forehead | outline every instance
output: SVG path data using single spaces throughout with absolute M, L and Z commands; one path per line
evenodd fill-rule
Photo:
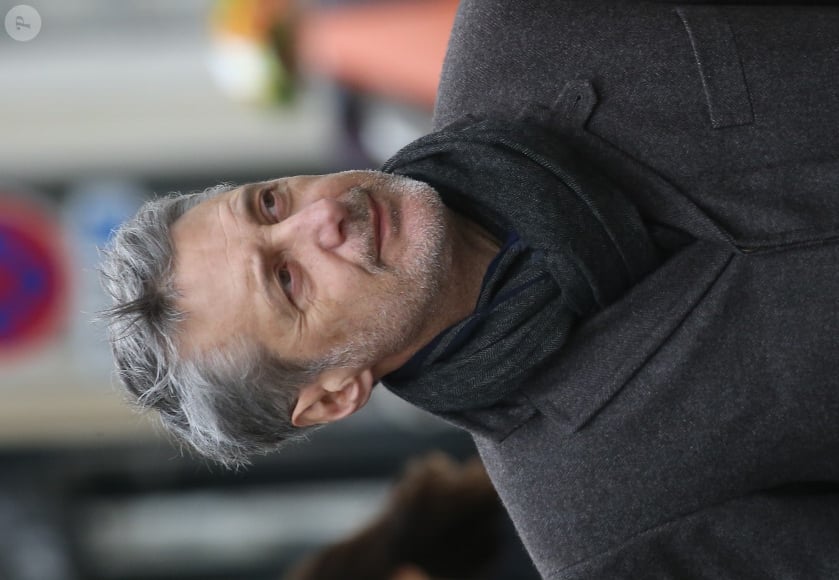
M 234 204 L 241 194 L 242 188 L 237 187 L 204 200 L 189 209 L 174 222 L 170 231 L 175 261 L 174 268 L 176 281 L 185 281 L 193 270 L 190 266 L 194 260 L 206 258 L 208 254 L 213 254 L 226 247 L 230 240 L 224 238 L 239 226 Z
M 213 190 L 202 194 L 197 194 L 199 202 L 192 205 L 173 222 L 170 228 L 170 236 L 176 254 L 184 246 L 189 243 L 196 234 L 196 230 L 208 227 L 214 227 L 219 225 L 212 219 L 211 214 L 216 214 L 224 205 L 229 205 L 232 199 L 238 195 L 244 186 L 234 186 L 217 192 Z
M 224 329 L 233 330 L 238 322 L 246 322 L 240 313 L 247 312 L 242 305 L 248 285 L 241 275 L 242 268 L 240 263 L 244 248 L 241 229 L 235 214 L 234 205 L 243 188 L 235 188 L 203 201 L 186 212 L 172 226 L 171 233 L 174 255 L 174 283 L 180 297 L 177 305 L 186 315 L 179 336 L 180 344 L 189 351 L 209 345 L 222 346 L 219 342 L 225 335 Z

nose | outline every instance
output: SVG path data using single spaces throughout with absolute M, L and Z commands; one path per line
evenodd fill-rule
M 324 198 L 308 204 L 279 224 L 285 227 L 289 234 L 293 236 L 295 241 L 310 240 L 323 249 L 330 250 L 340 246 L 345 240 L 344 226 L 349 214 L 348 209 L 341 203 L 331 198 Z

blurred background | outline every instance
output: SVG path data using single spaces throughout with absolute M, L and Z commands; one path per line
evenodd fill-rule
M 200 189 L 222 182 L 242 183 L 288 175 L 377 166 L 400 147 L 427 131 L 456 0 L 301 1 L 281 0 L 31 0 L 25 3 L 1 0 L 5 30 L 0 32 L 0 413 L 0 580 L 279 579 L 300 556 L 352 533 L 379 512 L 406 460 L 436 448 L 459 460 L 474 454 L 469 438 L 378 389 L 370 405 L 358 416 L 317 433 L 309 443 L 261 460 L 245 472 L 229 473 L 182 452 L 158 432 L 152 418 L 138 415 L 121 402 L 102 330 L 92 322 L 93 314 L 106 306 L 96 277 L 97 251 L 112 230 L 149 196 Z M 506 577 L 525 578 L 513 569 Z

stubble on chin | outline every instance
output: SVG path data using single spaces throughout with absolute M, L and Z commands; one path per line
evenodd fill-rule
M 366 257 L 376 269 L 376 285 L 366 299 L 375 299 L 377 303 L 370 316 L 358 330 L 350 334 L 344 344 L 333 349 L 328 356 L 328 365 L 332 367 L 362 366 L 374 363 L 387 355 L 403 351 L 417 341 L 427 328 L 440 315 L 442 290 L 449 281 L 446 274 L 451 271 L 452 252 L 448 244 L 447 229 L 451 225 L 437 193 L 428 185 L 398 176 L 373 174 L 371 180 L 349 191 L 347 201 L 351 216 L 351 232 L 357 235 L 362 246 L 370 250 Z M 400 228 L 411 223 L 411 231 L 399 230 L 408 238 L 400 263 L 384 266 L 375 259 L 375 241 L 369 227 L 369 208 L 366 197 L 369 191 L 397 191 L 402 197 L 398 224 Z

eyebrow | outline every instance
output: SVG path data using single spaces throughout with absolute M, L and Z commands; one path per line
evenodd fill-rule
M 237 213 L 246 217 L 250 220 L 255 222 L 262 223 L 260 216 L 256 207 L 256 192 L 260 189 L 261 183 L 253 183 L 242 186 L 239 203 L 237 205 Z

